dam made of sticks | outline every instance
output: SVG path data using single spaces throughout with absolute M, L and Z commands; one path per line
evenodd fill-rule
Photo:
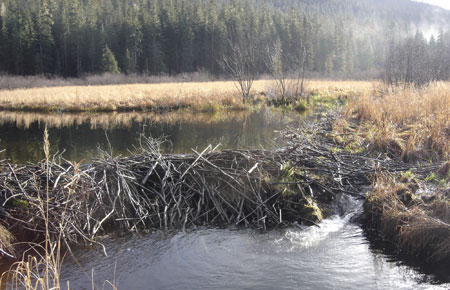
M 296 129 L 288 128 L 280 136 L 287 144 L 284 148 L 276 150 L 219 150 L 211 145 L 201 151 L 195 151 L 191 154 L 160 154 L 161 141 L 142 136 L 139 152 L 129 157 L 116 157 L 102 150 L 99 157 L 88 164 L 73 163 L 56 156 L 35 164 L 19 165 L 10 164 L 7 160 L 0 160 L 0 182 L 2 214 L 12 236 L 9 240 L 24 242 L 45 240 L 46 226 L 53 237 L 60 236 L 67 246 L 79 244 L 98 244 L 97 237 L 114 232 L 138 231 L 144 229 L 182 229 L 198 226 L 249 226 L 263 229 L 286 226 L 295 223 L 317 226 L 323 217 L 329 212 L 331 203 L 338 193 L 348 194 L 363 198 L 362 187 L 371 185 L 371 177 L 375 171 L 397 172 L 411 170 L 422 176 L 439 168 L 439 164 L 420 167 L 388 159 L 380 159 L 333 150 L 337 146 L 324 136 L 328 122 L 310 123 L 308 128 Z M 8 247 L 2 238 L 2 255 L 16 258 L 18 249 Z

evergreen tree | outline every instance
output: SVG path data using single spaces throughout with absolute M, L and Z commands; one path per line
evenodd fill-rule
M 39 8 L 37 20 L 37 34 L 36 38 L 38 54 L 37 59 L 37 73 L 52 73 L 54 70 L 54 41 L 52 33 L 53 20 L 52 15 L 49 9 L 48 5 L 47 0 L 40 0 L 39 4 Z
M 65 53 L 67 57 L 66 62 L 66 75 L 73 75 L 78 76 L 82 74 L 82 46 L 85 44 L 83 34 L 83 25 L 82 6 L 79 0 L 70 0 L 68 10 L 68 16 L 66 29 L 65 34 L 67 38 L 67 44 Z
M 114 74 L 119 73 L 118 65 L 115 57 L 111 50 L 106 46 L 103 51 L 102 60 L 102 64 L 101 71 L 104 73 L 112 73 Z
M 159 11 L 156 1 L 153 1 L 150 7 L 150 12 L 143 16 L 143 52 L 140 63 L 142 72 L 155 74 L 160 73 L 166 71 L 166 66 L 164 62 L 164 53 L 162 47 L 163 42 Z
M 132 5 L 134 6 L 128 7 L 125 19 L 126 45 L 125 57 L 127 62 L 125 70 L 129 73 L 130 72 L 136 72 L 138 64 L 138 59 L 142 53 L 142 40 L 143 38 L 141 21 L 139 20 L 138 9 L 138 5 Z
M 129 50 L 127 47 L 125 54 L 121 68 L 121 71 L 127 74 L 132 72 L 134 71 L 133 66 L 133 61 Z

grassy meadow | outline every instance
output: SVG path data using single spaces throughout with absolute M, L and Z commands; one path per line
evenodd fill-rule
M 354 98 L 350 98 L 345 108 L 346 118 L 337 121 L 334 125 L 335 133 L 340 136 L 340 141 L 351 147 L 358 148 L 367 148 L 388 153 L 392 157 L 400 158 L 405 161 L 436 160 L 447 160 L 450 155 L 450 83 L 436 83 L 420 90 L 406 89 L 400 89 L 393 92 L 386 92 L 378 95 L 364 94 Z
M 0 90 L 0 109 L 12 111 L 81 112 L 86 111 L 90 112 L 101 111 L 137 111 L 141 110 L 164 111 L 185 108 L 202 112 L 214 111 L 222 109 L 241 110 L 247 107 L 242 103 L 240 94 L 234 81 L 216 81 L 211 82 L 162 83 L 154 84 L 140 84 L 88 86 L 67 86 L 5 90 Z M 310 80 L 306 85 L 326 97 L 354 94 L 372 90 L 374 86 L 372 82 L 352 81 L 348 82 L 320 81 Z M 275 86 L 274 82 L 270 80 L 260 80 L 254 82 L 252 94 L 256 97 L 268 94 Z

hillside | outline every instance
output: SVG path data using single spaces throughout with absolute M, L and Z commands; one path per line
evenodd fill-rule
M 162 74 L 175 74 L 200 70 L 215 74 L 223 74 L 221 62 L 230 52 L 229 39 L 239 39 L 252 43 L 258 48 L 254 62 L 258 74 L 267 72 L 264 53 L 279 41 L 283 52 L 283 61 L 287 64 L 298 63 L 300 59 L 306 59 L 306 70 L 311 73 L 333 75 L 353 75 L 363 72 L 373 72 L 382 68 L 388 40 L 393 37 L 400 38 L 420 30 L 428 37 L 450 27 L 450 12 L 432 5 L 405 0 L 240 0 L 227 1 L 223 0 L 127 0 L 0 0 L 0 72 L 22 75 L 44 74 L 48 75 L 79 76 L 109 71 L 104 64 L 105 52 L 112 63 L 116 62 L 121 73 Z

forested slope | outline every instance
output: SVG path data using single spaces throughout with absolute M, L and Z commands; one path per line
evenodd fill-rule
M 107 47 L 113 54 L 122 73 L 171 74 L 204 70 L 214 74 L 223 73 L 220 63 L 230 49 L 230 40 L 238 38 L 255 46 L 258 73 L 266 73 L 265 63 L 267 52 L 274 43 L 281 42 L 284 63 L 293 63 L 293 59 L 304 59 L 307 71 L 328 74 L 338 73 L 342 74 L 377 70 L 383 66 L 388 41 L 393 38 L 399 38 L 423 29 L 425 33 L 436 32 L 436 42 L 448 42 L 449 37 L 442 32 L 449 26 L 450 12 L 436 7 L 406 0 L 240 0 L 28 0 L 0 0 L 0 72 L 22 75 L 42 74 L 68 76 L 79 76 L 89 73 L 102 73 L 105 69 L 102 60 Z

